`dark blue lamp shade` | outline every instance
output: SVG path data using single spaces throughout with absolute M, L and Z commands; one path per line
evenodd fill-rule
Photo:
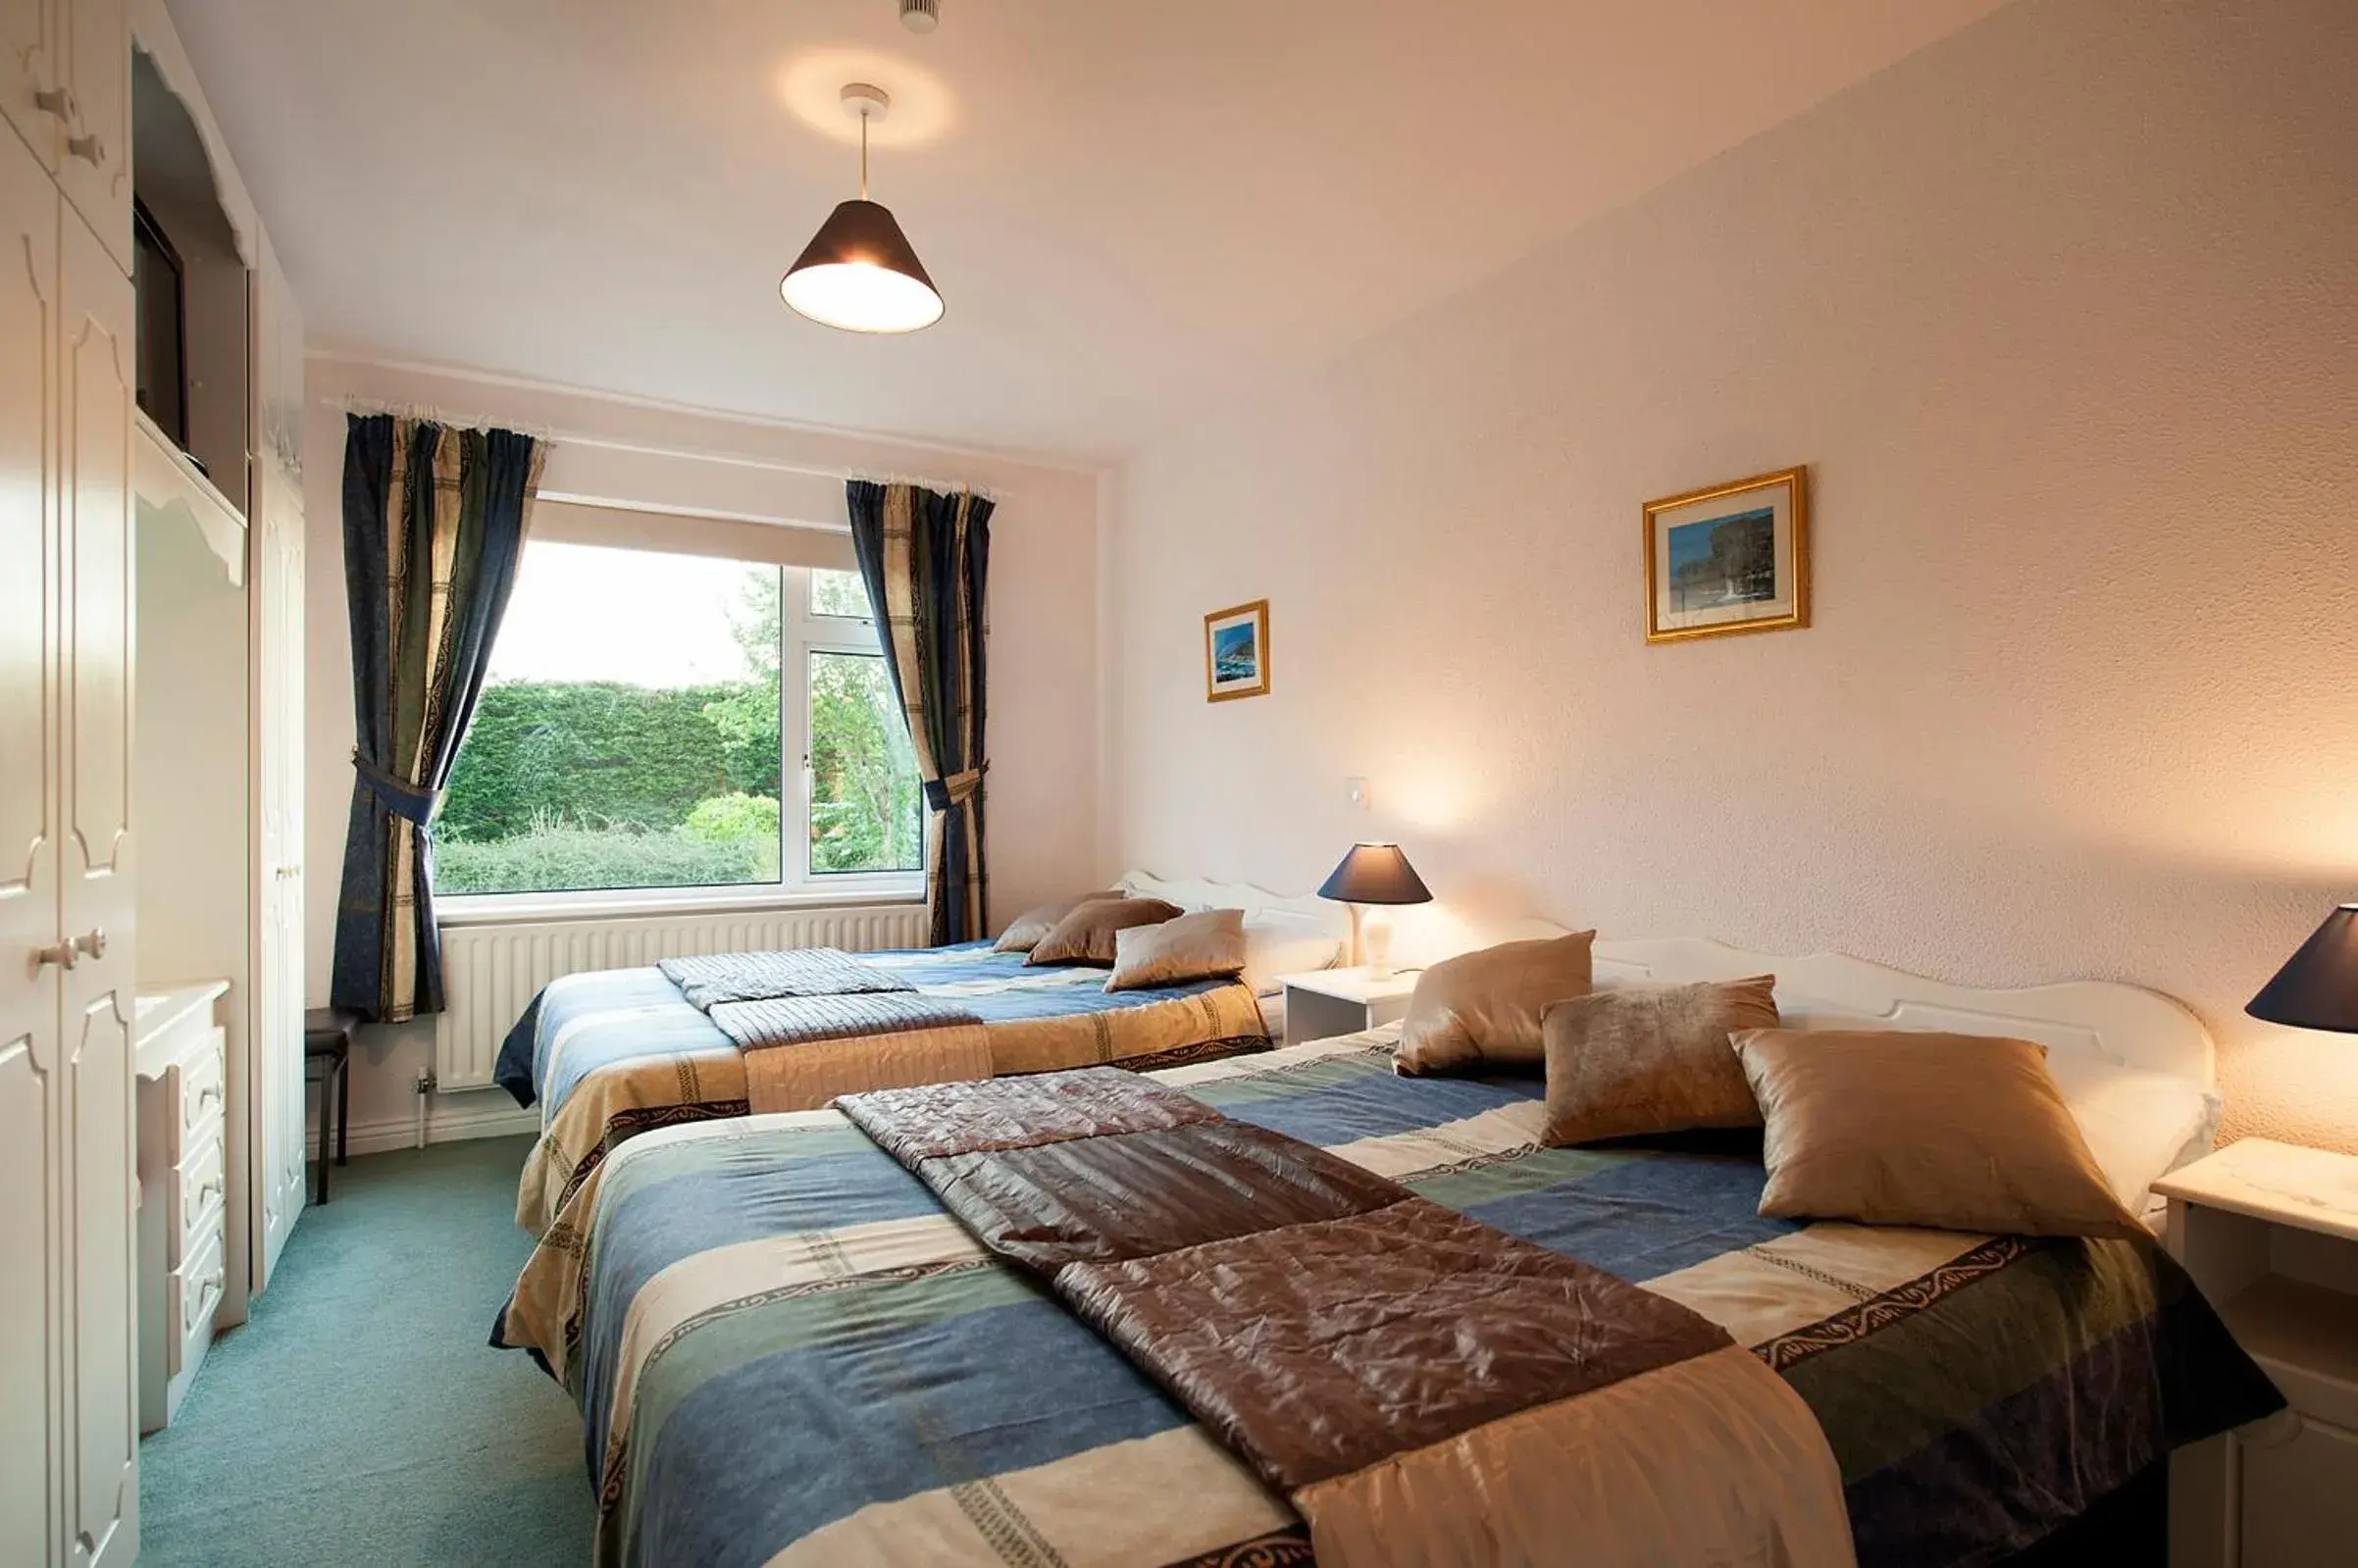
M 1431 894 L 1396 843 L 1356 843 L 1317 890 L 1320 897 L 1357 904 L 1405 905 L 1431 902 Z
M 2358 903 L 2344 904 L 2334 910 L 2245 1008 L 2248 1014 L 2261 1020 L 2304 1029 L 2358 1034 Z

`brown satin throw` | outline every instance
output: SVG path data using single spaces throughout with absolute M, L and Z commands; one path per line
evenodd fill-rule
M 1728 1335 L 1686 1307 L 1416 1196 L 1406 1188 L 1306 1143 L 1224 1117 L 1192 1097 L 1127 1072 L 1092 1070 L 848 1095 L 837 1105 L 927 1185 L 986 1247 L 1046 1277 L 1060 1298 L 1124 1351 L 1269 1483 L 1292 1492 L 1461 1436 L 1485 1424 L 1730 1345 Z

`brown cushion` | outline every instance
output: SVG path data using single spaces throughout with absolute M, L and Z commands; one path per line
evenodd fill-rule
M 1217 909 L 1180 916 L 1158 924 L 1126 928 L 1115 933 L 1114 968 L 1103 988 L 1110 991 L 1174 985 L 1194 980 L 1234 977 L 1242 971 L 1247 960 L 1243 910 Z
M 1796 1032 L 1778 1029 L 1737 1035 L 1735 1048 L 1763 1113 L 1768 1181 L 1758 1211 L 1768 1216 L 1839 1218 L 1967 1232 L 2043 1236 L 2149 1236 L 2114 1195 L 2046 1069 L 2044 1047 L 2028 1041 L 1980 1036 L 1896 1032 Z
M 1776 1028 L 1780 1018 L 1773 997 L 1773 975 L 1728 982 L 1599 990 L 1552 1005 L 1542 1018 L 1546 1068 L 1546 1123 L 1542 1140 L 1550 1145 L 1696 1129 L 1758 1126 L 1763 1118 L 1729 1037 L 1734 1032 Z
M 1117 890 L 1102 890 L 1037 906 L 1018 915 L 998 939 L 993 950 L 1000 953 L 1030 952 L 1046 935 L 1082 903 L 1095 900 L 1117 899 L 1122 896 Z
M 1184 910 L 1159 898 L 1085 899 L 1046 934 L 1031 951 L 1026 964 L 1083 963 L 1110 966 L 1114 961 L 1116 933 L 1129 928 L 1157 924 L 1177 918 Z
M 1517 1065 L 1534 1067 L 1545 1061 L 1540 1017 L 1549 1004 L 1588 992 L 1594 931 L 1560 937 L 1511 942 L 1451 958 L 1428 968 L 1415 983 L 1395 1059 L 1398 1072 L 1416 1075 Z

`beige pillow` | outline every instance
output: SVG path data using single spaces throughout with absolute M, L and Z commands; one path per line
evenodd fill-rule
M 1169 921 L 1184 913 L 1180 907 L 1154 897 L 1083 900 L 1044 936 L 1031 951 L 1026 964 L 1081 963 L 1110 966 L 1115 960 L 1115 936 L 1122 930 Z
M 1103 890 L 1034 907 L 1017 916 L 996 941 L 993 951 L 1000 953 L 1028 953 L 1060 922 L 1083 903 L 1098 900 L 1117 899 L 1122 896 L 1117 890 Z
M 2045 1066 L 2045 1047 L 2025 1040 L 1976 1036 L 1897 1032 L 1793 1032 L 1779 1029 L 1740 1033 L 1733 1042 L 1766 1123 L 1764 1155 L 1769 1178 L 1758 1211 L 1765 1216 L 1838 1218 L 1966 1232 L 2042 1236 L 2150 1237 L 2121 1203 L 2095 1161 Z
M 1773 975 L 1727 982 L 1601 990 L 1551 1005 L 1542 1017 L 1546 1071 L 1546 1121 L 1542 1141 L 1551 1146 L 1693 1129 L 1759 1126 L 1762 1116 L 1729 1037 L 1735 1032 L 1775 1028 L 1780 1020 L 1773 996 Z
M 1590 989 L 1593 930 L 1560 937 L 1511 942 L 1451 958 L 1428 968 L 1416 981 L 1395 1057 L 1396 1070 L 1410 1075 L 1479 1070 L 1487 1066 L 1537 1066 L 1545 1060 L 1540 1016 L 1551 1003 L 1585 994 Z
M 1217 909 L 1180 916 L 1162 923 L 1122 929 L 1115 934 L 1114 968 L 1103 988 L 1110 991 L 1173 985 L 1201 979 L 1235 977 L 1246 966 L 1247 948 L 1242 909 Z

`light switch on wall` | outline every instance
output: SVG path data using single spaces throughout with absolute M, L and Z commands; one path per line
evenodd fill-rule
M 1364 812 L 1372 809 L 1368 782 L 1364 777 L 1350 777 L 1345 780 L 1347 801 L 1354 810 Z

